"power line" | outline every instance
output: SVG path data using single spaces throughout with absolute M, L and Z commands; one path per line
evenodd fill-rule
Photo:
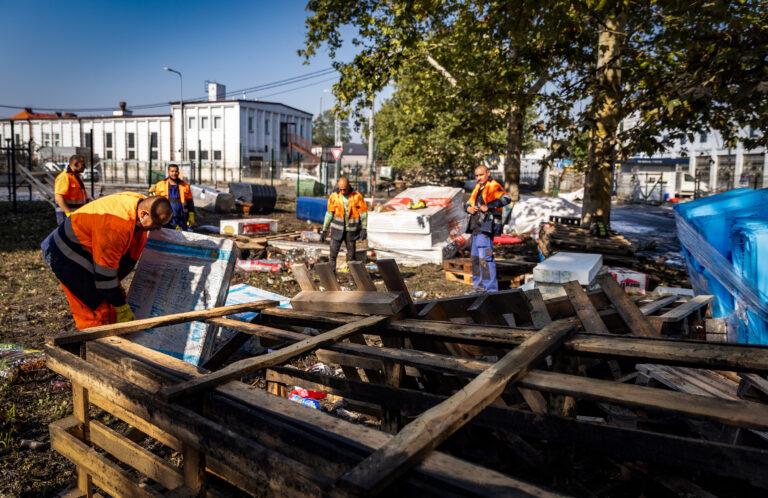
M 291 92 L 297 90 L 314 86 L 319 84 L 337 80 L 336 75 L 334 77 L 304 85 L 290 89 L 285 90 L 278 92 L 273 93 L 266 95 L 260 95 L 256 98 L 267 98 L 273 96 Z
M 230 97 L 238 94 L 249 93 L 277 88 L 295 83 L 306 81 L 321 77 L 336 72 L 332 67 L 304 74 L 255 86 L 226 92 L 226 96 Z M 40 111 L 59 112 L 108 112 L 114 110 L 114 106 L 93 108 L 60 108 L 29 105 L 18 105 L 0 104 L 0 108 L 15 109 L 19 109 L 32 108 Z M 143 110 L 164 107 L 168 106 L 168 102 L 159 102 L 161 103 L 145 104 L 130 106 L 134 110 Z M 185 99 L 184 102 L 193 102 L 207 100 L 207 95 L 190 99 Z

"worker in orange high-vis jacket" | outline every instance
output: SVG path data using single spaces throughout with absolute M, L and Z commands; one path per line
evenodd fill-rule
M 170 202 L 173 214 L 166 228 L 185 230 L 189 227 L 195 225 L 196 219 L 195 209 L 190 185 L 185 181 L 180 178 L 180 173 L 179 166 L 175 164 L 169 164 L 167 171 L 168 175 L 165 179 L 161 180 L 154 185 L 150 191 L 156 195 L 166 197 Z
M 57 223 L 61 224 L 67 216 L 77 209 L 85 205 L 88 201 L 86 190 L 82 179 L 81 174 L 85 167 L 85 160 L 83 156 L 79 155 L 74 155 L 69 158 L 69 163 L 66 169 L 57 175 L 54 185 L 54 199 L 56 203 L 56 213 Z
M 501 219 L 503 207 L 511 203 L 511 198 L 500 183 L 490 177 L 489 169 L 484 165 L 480 165 L 475 168 L 475 176 L 477 183 L 466 205 L 466 210 L 470 215 L 467 232 L 472 234 L 471 239 L 472 284 L 478 291 L 498 291 L 498 286 L 495 261 L 493 253 L 493 237 L 501 233 Z
M 161 228 L 171 218 L 171 206 L 165 197 L 146 197 L 131 191 L 106 196 L 92 202 L 74 212 L 47 237 L 41 245 L 43 257 L 58 279 L 70 305 L 76 327 L 81 330 L 89 327 L 133 320 L 134 315 L 126 300 L 126 295 L 120 283 L 133 269 L 146 243 L 148 231 Z
M 337 188 L 329 197 L 322 232 L 322 240 L 325 240 L 327 230 L 330 226 L 331 241 L 330 246 L 330 262 L 334 272 L 336 268 L 337 258 L 343 240 L 345 242 L 347 254 L 346 258 L 348 262 L 355 260 L 356 250 L 356 240 L 367 240 L 367 206 L 362 194 L 351 189 L 348 179 L 342 176 L 338 179 Z

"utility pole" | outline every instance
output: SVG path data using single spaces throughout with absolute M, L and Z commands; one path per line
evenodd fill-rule
M 371 101 L 371 107 L 369 119 L 368 142 L 368 162 L 370 174 L 370 189 L 372 200 L 375 193 L 375 180 L 374 147 L 374 125 L 375 103 L 375 95 Z
M 181 124 L 180 128 L 181 134 L 181 162 L 183 163 L 185 160 L 185 127 L 184 112 L 183 89 L 183 80 L 182 73 L 167 66 L 166 65 L 163 69 L 167 71 L 178 75 L 180 79 L 180 104 Z

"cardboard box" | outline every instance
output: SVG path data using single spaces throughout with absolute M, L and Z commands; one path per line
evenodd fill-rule
M 220 220 L 220 234 L 227 235 L 265 235 L 277 232 L 277 220 L 265 218 L 246 218 L 242 219 Z

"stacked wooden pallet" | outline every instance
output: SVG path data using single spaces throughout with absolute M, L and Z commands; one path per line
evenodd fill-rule
M 526 261 L 522 259 L 517 259 L 513 260 L 496 260 L 497 278 L 500 288 L 515 288 L 523 284 L 525 275 L 531 273 L 537 263 Z M 443 268 L 446 280 L 451 281 L 460 282 L 468 285 L 472 285 L 472 265 L 471 258 L 455 258 L 443 261 Z
M 73 381 L 74 415 L 51 424 L 52 446 L 78 466 L 78 492 L 84 496 L 97 488 L 115 496 L 230 495 L 241 492 L 262 496 L 477 495 L 551 496 L 555 491 L 584 493 L 607 488 L 617 495 L 658 495 L 661 488 L 683 487 L 703 495 L 722 486 L 732 495 L 761 495 L 768 489 L 768 442 L 709 439 L 704 432 L 682 430 L 679 421 L 705 421 L 709 426 L 768 431 L 768 405 L 732 395 L 724 397 L 631 383 L 641 375 L 635 364 L 658 365 L 709 372 L 727 371 L 753 377 L 752 387 L 768 372 L 768 348 L 664 338 L 649 319 L 685 306 L 684 299 L 661 298 L 637 305 L 611 280 L 601 281 L 601 290 L 587 292 L 575 283 L 567 284 L 568 297 L 545 301 L 538 292 L 506 291 L 413 302 L 393 260 L 377 262 L 387 290 L 378 292 L 360 263 L 349 266 L 357 290 L 341 292 L 328 265 L 295 273 L 302 290 L 295 302 L 304 309 L 282 309 L 265 302 L 118 324 L 56 337 L 47 349 L 50 368 Z M 273 351 L 210 370 L 200 369 L 130 342 L 119 335 L 187 320 L 203 320 L 274 343 Z M 349 422 L 269 393 L 284 393 L 274 385 L 322 390 L 367 407 L 379 418 L 381 430 Z M 183 455 L 182 468 L 109 428 L 94 406 L 119 418 L 153 440 Z M 308 353 L 343 367 L 344 375 L 327 375 L 284 365 Z M 261 322 L 249 324 L 224 317 L 247 309 L 260 309 Z M 267 381 L 267 391 L 241 381 L 257 374 Z M 146 486 L 138 487 L 135 473 L 148 478 Z

